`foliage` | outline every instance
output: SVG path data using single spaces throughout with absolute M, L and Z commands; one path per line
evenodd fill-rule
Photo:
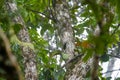
M 101 55 L 101 62 L 106 62 L 110 60 L 107 50 L 109 48 L 114 44 L 112 43 L 116 44 L 118 41 L 119 35 L 120 9 L 120 0 L 107 0 L 108 6 L 110 8 L 104 8 L 103 4 L 99 4 L 97 3 L 102 3 L 103 0 L 98 1 L 94 0 L 80 0 L 79 5 L 75 6 L 75 7 L 70 4 L 69 3 L 70 9 L 71 20 L 73 27 L 74 33 L 74 37 L 78 36 L 78 38 L 77 43 L 82 42 L 81 44 L 76 46 L 76 50 L 81 52 L 85 54 L 83 61 L 87 61 L 88 59 L 92 57 L 94 51 L 98 52 L 96 53 L 100 55 Z M 61 63 L 59 65 L 58 63 L 57 56 L 55 55 L 51 57 L 50 55 L 54 53 L 53 52 L 59 48 L 61 49 L 58 38 L 54 38 L 53 42 L 52 39 L 56 36 L 54 35 L 59 35 L 55 33 L 56 29 L 55 23 L 52 11 L 53 7 L 52 2 L 52 0 L 15 0 L 17 3 L 18 10 L 19 12 L 22 16 L 29 31 L 29 34 L 31 38 L 32 42 L 33 46 L 34 44 L 35 53 L 37 57 L 37 63 L 39 78 L 39 80 L 63 80 L 63 78 L 65 74 L 65 70 L 62 68 Z M 13 24 L 9 19 L 10 13 L 6 13 L 6 12 L 3 5 L 5 0 L 1 0 L 0 3 L 0 27 L 2 27 L 9 38 L 9 41 L 11 36 L 9 32 L 10 31 L 10 27 L 13 27 L 15 34 L 16 36 L 17 34 L 21 28 L 21 24 Z M 20 44 L 23 44 L 18 41 L 17 44 L 15 39 L 15 37 L 13 41 L 16 43 L 11 43 L 11 47 L 13 52 L 16 56 L 19 62 L 21 68 L 24 73 L 24 69 L 22 61 L 24 61 L 23 60 L 20 49 Z M 98 24 L 106 14 L 108 14 L 107 18 L 111 19 L 104 25 L 104 30 L 103 30 L 105 34 L 98 38 L 94 37 L 94 32 Z M 56 49 L 50 49 L 51 45 L 51 40 L 53 44 L 54 41 L 59 43 L 54 43 L 54 45 L 58 46 L 54 48 Z M 84 36 L 83 35 L 85 31 L 87 35 L 87 42 L 85 42 L 84 38 L 80 36 Z M 51 33 L 47 34 L 51 37 L 47 37 L 47 39 L 44 38 L 47 31 Z M 107 28 L 111 29 L 108 34 L 105 33 L 107 29 L 105 28 Z M 41 29 L 39 35 L 37 30 L 40 28 Z M 88 46 L 89 45 L 93 47 L 87 48 L 86 45 Z M 65 60 L 60 57 L 61 61 L 62 62 Z M 110 11 L 112 7 L 113 11 L 109 12 L 109 9 Z M 68 2 L 72 2 L 72 0 L 68 0 Z M 95 46 L 99 46 L 100 47 L 95 48 Z M 102 78 L 100 74 L 98 76 Z M 108 77 L 106 80 L 110 80 Z M 87 2 L 87 1 L 91 1 L 92 2 Z M 66 55 L 64 56 L 62 57 L 66 57 Z M 89 80 L 89 77 L 88 79 L 85 80 Z M 23 45 L 25 45 L 24 42 Z M 117 24 L 119 25 L 114 25 Z

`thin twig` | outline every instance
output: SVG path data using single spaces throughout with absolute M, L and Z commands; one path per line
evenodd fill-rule
M 118 25 L 115 29 L 111 35 L 112 37 L 114 35 L 120 26 L 120 24 L 118 24 Z
M 115 71 L 119 71 L 120 69 L 116 69 L 114 70 L 108 71 L 101 74 L 105 74 L 110 73 Z
M 55 19 L 52 17 L 47 15 L 43 12 L 38 11 L 31 9 L 27 8 L 27 10 L 29 10 L 35 13 L 43 15 L 47 18 L 53 20 L 55 23 Z
M 120 59 L 120 56 L 111 54 L 108 54 L 109 56 L 114 57 Z
M 83 54 L 78 54 L 78 55 L 67 61 L 62 67 L 63 69 L 65 67 L 70 63 L 75 61 L 79 58 L 83 56 Z

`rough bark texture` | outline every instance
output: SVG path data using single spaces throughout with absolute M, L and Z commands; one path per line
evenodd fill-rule
M 61 42 L 62 42 L 63 50 L 66 54 L 69 54 L 69 61 L 74 55 L 74 50 L 75 48 L 73 36 L 73 32 L 71 23 L 71 19 L 69 13 L 68 6 L 65 1 L 63 1 L 61 0 L 61 3 L 58 2 L 56 5 L 55 9 L 56 11 L 57 24 L 56 24 L 58 28 L 60 36 Z
M 96 55 L 93 55 L 92 61 L 93 59 L 92 63 L 91 68 L 91 80 L 99 80 L 98 75 L 99 62 L 99 56 L 95 54 Z
M 75 65 L 74 62 L 70 64 L 72 65 L 68 68 L 70 69 L 67 69 L 66 76 L 65 75 L 65 80 L 85 80 L 87 72 L 90 71 L 90 67 L 92 60 L 91 58 L 88 62 L 84 63 L 81 59 L 80 57 L 78 60 L 77 59 Z
M 28 46 L 23 46 L 21 47 L 22 49 L 22 56 L 23 54 L 24 62 L 23 60 L 25 67 L 24 65 L 25 69 L 25 80 L 37 80 L 37 72 L 36 63 L 34 51 Z M 15 16 L 11 18 L 12 22 L 15 24 L 21 24 L 22 26 L 22 28 L 19 32 L 18 37 L 20 40 L 20 41 L 28 43 L 30 43 L 30 39 L 28 31 L 24 22 L 20 14 L 18 14 L 17 6 L 14 2 L 10 1 L 7 1 L 6 3 L 8 12 L 13 13 L 11 14 L 15 14 L 17 15 L 13 15 Z M 17 14 L 16 13 L 17 11 Z
M 65 76 L 65 80 L 84 80 L 85 77 L 87 72 L 89 71 L 90 67 L 90 61 L 86 62 L 88 63 L 83 63 L 81 59 L 81 56 L 78 58 L 74 60 L 70 61 L 72 59 L 75 57 L 74 51 L 75 47 L 74 43 L 73 32 L 72 28 L 71 19 L 69 11 L 69 7 L 66 1 L 68 0 L 57 0 L 56 3 L 55 8 L 56 24 L 57 28 L 58 26 L 58 30 L 62 44 L 64 53 L 68 54 L 69 55 L 69 59 L 65 62 L 70 62 L 68 63 L 67 63 L 66 67 L 67 71 Z

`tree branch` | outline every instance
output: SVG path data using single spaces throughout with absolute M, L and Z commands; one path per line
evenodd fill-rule
M 114 57 L 120 59 L 120 56 L 111 54 L 108 54 L 109 56 Z
M 101 74 L 105 74 L 110 73 L 115 71 L 119 71 L 120 69 L 116 69 L 114 70 L 108 71 Z
M 65 63 L 62 67 L 62 68 L 66 67 L 69 63 L 71 63 L 75 62 L 85 54 L 78 54 L 78 55 L 74 57 Z
M 41 14 L 42 15 L 49 19 L 54 20 L 52 21 L 56 22 L 56 19 L 52 17 L 54 16 L 51 14 L 52 16 L 47 15 L 43 12 L 38 11 L 28 8 L 26 8 L 26 9 L 35 13 Z
M 115 29 L 111 35 L 112 37 L 114 35 L 120 26 L 120 24 L 118 24 L 118 25 Z

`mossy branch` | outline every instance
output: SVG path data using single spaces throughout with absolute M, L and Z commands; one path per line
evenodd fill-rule
M 32 43 L 27 42 L 23 42 L 19 40 L 14 32 L 14 31 L 11 27 L 10 32 L 10 36 L 11 34 L 10 41 L 12 43 L 14 43 L 24 47 L 28 47 L 32 49 L 34 51 L 35 51 L 34 46 Z

